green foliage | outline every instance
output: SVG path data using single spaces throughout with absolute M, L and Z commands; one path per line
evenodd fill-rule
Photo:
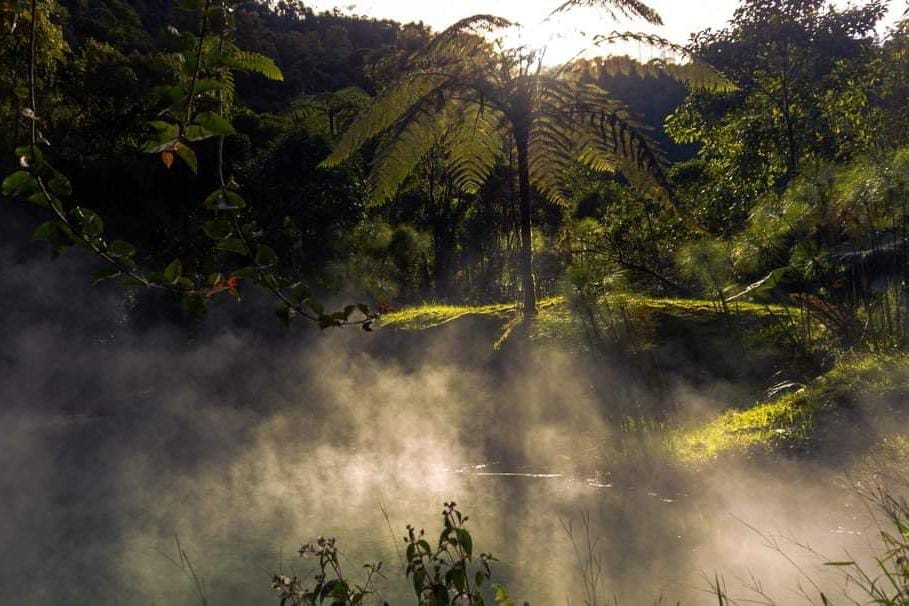
M 408 526 L 404 541 L 406 545 L 406 576 L 410 581 L 418 603 L 422 606 L 484 606 L 489 590 L 494 592 L 493 602 L 502 605 L 512 604 L 505 589 L 499 585 L 489 585 L 492 576 L 491 563 L 498 561 L 491 554 L 483 553 L 474 554 L 473 538 L 465 526 L 469 518 L 461 514 L 454 502 L 445 504 L 442 514 L 443 528 L 434 547 L 426 540 L 424 531 Z M 316 558 L 319 566 L 310 586 L 304 579 L 279 575 L 273 577 L 272 586 L 278 592 L 281 606 L 313 606 L 327 602 L 336 606 L 356 606 L 373 593 L 374 578 L 381 573 L 381 563 L 366 565 L 367 575 L 362 585 L 350 583 L 344 576 L 335 539 L 319 537 L 314 543 L 303 545 L 299 551 L 300 557 Z
M 793 386 L 797 389 L 769 401 L 759 403 L 744 410 L 730 410 L 699 426 L 677 432 L 672 439 L 674 455 L 686 463 L 701 463 L 716 457 L 786 447 L 803 447 L 822 422 L 833 416 L 841 407 L 854 405 L 857 399 L 869 400 L 875 397 L 902 397 L 909 389 L 909 359 L 903 354 L 891 355 L 846 355 L 828 372 L 806 386 Z
M 795 301 L 810 308 L 820 321 L 847 343 L 863 342 L 887 347 L 897 345 L 904 340 L 906 305 L 903 283 L 905 208 L 909 200 L 909 174 L 906 150 L 899 150 L 890 154 L 838 167 L 825 166 L 798 177 L 783 194 L 768 194 L 759 201 L 752 212 L 746 228 L 731 241 L 733 265 L 740 275 L 759 275 L 784 269 Z
M 422 290 L 427 280 L 427 272 L 431 262 L 431 246 L 428 236 L 407 225 L 392 226 L 382 221 L 374 221 L 361 224 L 344 236 L 343 248 L 349 252 L 343 262 L 330 263 L 327 269 L 329 279 L 340 288 L 348 288 L 355 292 L 364 293 L 385 305 L 401 296 L 414 295 Z
M 884 15 L 885 3 L 874 1 L 860 7 L 835 8 L 820 0 L 746 0 L 737 10 L 729 28 L 718 31 L 707 30 L 696 36 L 691 48 L 693 54 L 714 67 L 739 88 L 735 93 L 694 92 L 668 122 L 669 133 L 679 141 L 701 141 L 701 156 L 707 160 L 713 180 L 734 196 L 751 198 L 795 177 L 800 167 L 817 159 L 841 159 L 864 150 L 881 126 L 870 101 L 880 80 L 866 71 L 877 50 L 872 37 L 875 25 Z
M 127 241 L 106 239 L 104 222 L 96 212 L 70 201 L 74 189 L 68 179 L 48 162 L 41 148 L 50 145 L 39 124 L 41 118 L 32 106 L 22 109 L 22 117 L 28 121 L 29 143 L 15 150 L 21 170 L 4 178 L 2 194 L 26 199 L 49 209 L 54 218 L 35 229 L 34 238 L 50 241 L 55 255 L 73 244 L 89 249 L 109 267 L 93 275 L 93 282 L 121 276 L 127 285 L 166 289 L 180 295 L 188 312 L 203 316 L 211 299 L 222 292 L 239 299 L 239 279 L 248 279 L 270 290 L 281 303 L 283 319 L 288 322 L 295 316 L 305 317 L 324 328 L 354 323 L 368 330 L 375 316 L 365 305 L 350 306 L 339 312 L 329 313 L 296 282 L 278 275 L 279 258 L 274 249 L 262 241 L 262 235 L 253 221 L 244 221 L 240 214 L 247 204 L 234 181 L 224 179 L 224 138 L 237 134 L 228 117 L 233 100 L 233 74 L 235 70 L 256 72 L 273 79 L 280 79 L 280 73 L 270 59 L 240 49 L 231 41 L 232 15 L 229 4 L 209 0 L 183 3 L 181 8 L 198 13 L 200 28 L 199 35 L 172 33 L 179 50 L 170 56 L 178 80 L 158 89 L 165 109 L 150 124 L 155 133 L 142 150 L 159 155 L 169 170 L 178 156 L 195 174 L 199 171 L 198 157 L 191 144 L 217 137 L 219 187 L 205 199 L 204 206 L 217 215 L 215 220 L 205 222 L 202 230 L 213 241 L 215 250 L 242 255 L 250 265 L 225 275 L 220 271 L 208 274 L 185 270 L 180 258 L 172 261 L 161 272 L 142 273 L 134 260 L 138 249 Z M 34 107 L 38 94 L 37 72 L 39 24 L 32 20 L 29 27 L 28 80 L 28 102 Z M 100 49 L 111 56 L 110 49 Z M 38 2 L 32 2 L 33 13 Z M 360 317 L 352 320 L 355 311 Z
M 520 200 L 521 276 L 526 313 L 531 317 L 536 311 L 536 288 L 533 274 L 531 187 L 556 204 L 566 204 L 571 198 L 571 181 L 579 165 L 598 172 L 619 171 L 640 190 L 672 204 L 669 182 L 664 172 L 664 159 L 625 106 L 590 78 L 591 63 L 576 61 L 554 70 L 543 70 L 536 51 L 509 49 L 488 40 L 486 35 L 513 24 L 491 15 L 477 15 L 458 22 L 435 36 L 425 48 L 409 56 L 404 73 L 383 91 L 346 131 L 324 165 L 337 167 L 374 138 L 379 140 L 368 182 L 371 196 L 378 204 L 390 199 L 424 158 L 435 152 L 459 189 L 469 194 L 477 192 L 503 161 L 517 162 L 517 188 Z M 653 20 L 656 14 L 642 3 L 597 3 Z M 557 9 L 556 13 L 582 3 L 569 2 Z M 608 63 L 599 63 L 597 69 L 608 70 Z

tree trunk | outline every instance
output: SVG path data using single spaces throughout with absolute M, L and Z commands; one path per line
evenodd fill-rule
M 515 140 L 518 158 L 519 180 L 520 242 L 520 270 L 523 292 L 524 319 L 529 319 L 535 317 L 537 312 L 537 302 L 533 272 L 531 217 L 531 188 L 529 174 L 528 141 L 529 135 L 526 127 L 517 127 L 515 135 Z

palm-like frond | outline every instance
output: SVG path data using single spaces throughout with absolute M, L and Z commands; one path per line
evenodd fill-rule
M 578 134 L 574 124 L 561 120 L 557 117 L 543 113 L 534 120 L 531 127 L 528 143 L 530 180 L 536 189 L 548 199 L 557 204 L 567 204 L 571 195 L 569 179 L 572 170 L 576 165 L 576 154 L 579 142 Z
M 507 129 L 504 117 L 500 112 L 489 106 L 481 103 L 470 102 L 459 109 L 457 119 L 448 130 L 442 143 L 446 159 L 446 165 L 456 187 L 468 193 L 474 193 L 479 190 L 492 173 L 499 161 L 503 158 Z
M 685 47 L 656 35 L 637 32 L 613 32 L 607 35 L 596 36 L 593 41 L 594 45 L 600 47 L 616 44 L 636 42 L 661 52 L 665 56 L 645 62 L 636 61 L 627 56 L 609 56 L 573 62 L 579 66 L 590 70 L 594 67 L 603 75 L 636 75 L 640 77 L 652 77 L 667 76 L 683 83 L 688 87 L 715 92 L 731 92 L 737 89 L 736 85 Z
M 336 91 L 302 96 L 295 101 L 289 115 L 296 120 L 309 120 L 315 117 L 320 117 L 326 119 L 329 130 L 332 135 L 336 134 L 335 129 L 345 130 L 351 123 L 369 104 L 371 100 L 370 95 L 356 85 Z
M 383 203 L 393 196 L 422 159 L 434 149 L 441 149 L 444 163 L 456 186 L 467 193 L 476 192 L 488 178 L 503 155 L 503 147 L 506 131 L 501 114 L 491 108 L 472 101 L 452 101 L 440 108 L 430 98 L 415 106 L 381 139 L 367 181 L 371 200 L 375 203 Z
M 531 178 L 536 188 L 554 203 L 566 203 L 571 187 L 570 179 L 574 167 L 579 164 L 596 171 L 620 171 L 637 187 L 672 203 L 671 187 L 664 171 L 664 161 L 657 145 L 644 134 L 641 125 L 635 121 L 625 106 L 596 84 L 576 80 L 546 79 L 538 101 L 538 112 L 531 130 Z
M 486 36 L 495 31 L 515 27 L 517 24 L 507 19 L 493 15 L 485 14 L 478 14 L 460 20 L 434 36 L 426 48 L 417 54 L 415 58 L 420 59 L 430 58 L 437 62 L 443 55 L 449 55 L 461 60 L 465 60 L 473 56 L 487 44 Z
M 432 102 L 425 100 L 411 108 L 382 139 L 375 153 L 375 159 L 367 179 L 367 186 L 371 200 L 375 203 L 383 203 L 392 197 L 421 160 L 438 144 L 448 125 L 447 112 L 439 110 Z
M 258 74 L 269 79 L 277 81 L 283 81 L 283 75 L 280 69 L 271 58 L 256 52 L 241 50 L 232 43 L 225 42 L 223 46 L 221 61 L 228 67 L 235 70 Z
M 407 76 L 381 94 L 359 116 L 342 136 L 338 144 L 330 155 L 322 164 L 328 167 L 338 166 L 352 155 L 366 143 L 391 128 L 410 113 L 413 108 L 433 95 L 439 94 L 449 78 L 444 74 L 418 72 Z
M 663 25 L 662 19 L 656 11 L 640 0 L 567 0 L 550 14 L 550 17 L 580 7 L 589 7 L 602 9 L 614 19 L 620 16 L 631 18 L 641 18 L 652 24 Z

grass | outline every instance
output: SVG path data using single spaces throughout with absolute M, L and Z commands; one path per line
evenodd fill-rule
M 771 401 L 760 403 L 748 409 L 728 411 L 700 426 L 676 432 L 671 441 L 675 456 L 684 463 L 702 463 L 723 455 L 742 454 L 757 451 L 770 451 L 782 446 L 803 444 L 816 428 L 823 415 L 835 410 L 841 405 L 909 391 L 909 354 L 852 354 L 843 357 L 835 367 L 801 390 L 784 395 Z
M 516 303 L 499 303 L 473 306 L 426 303 L 420 305 L 408 307 L 382 315 L 380 325 L 410 330 L 418 330 L 436 327 L 469 316 L 478 316 L 510 320 L 519 311 Z M 697 317 L 706 319 L 721 315 L 722 311 L 714 301 L 694 299 L 660 299 L 629 295 L 615 295 L 609 299 L 613 304 L 626 306 L 636 311 L 663 313 L 684 317 Z M 570 326 L 576 322 L 564 296 L 555 296 L 540 300 L 537 322 L 532 334 L 542 338 L 575 333 Z M 733 307 L 733 312 L 761 317 L 785 313 L 782 306 L 770 306 L 751 303 L 736 303 Z
M 503 303 L 472 306 L 427 303 L 421 305 L 409 307 L 386 314 L 381 317 L 380 325 L 407 330 L 420 330 L 437 327 L 459 319 L 471 316 L 478 317 L 496 318 L 506 322 L 514 317 L 518 312 L 518 305 L 514 303 Z M 564 305 L 565 301 L 564 297 L 551 297 L 538 302 L 541 313 L 551 307 Z

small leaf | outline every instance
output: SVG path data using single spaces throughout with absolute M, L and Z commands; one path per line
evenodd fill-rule
M 207 208 L 213 210 L 236 210 L 244 208 L 246 204 L 245 200 L 237 193 L 225 188 L 221 188 L 211 193 L 205 200 L 203 204 Z
M 257 270 L 255 267 L 249 266 L 232 271 L 230 276 L 239 278 L 252 279 L 254 280 L 257 276 Z
M 215 241 L 221 241 L 228 237 L 232 234 L 232 228 L 229 222 L 222 220 L 212 220 L 204 223 L 202 228 L 205 234 L 211 239 Z
M 212 134 L 220 136 L 225 136 L 235 134 L 235 130 L 230 122 L 215 112 L 201 112 L 195 116 L 194 122 Z
M 110 243 L 109 249 L 112 255 L 116 257 L 124 258 L 133 257 L 136 253 L 136 247 L 129 243 L 121 240 L 115 240 Z
M 39 168 L 44 164 L 42 150 L 36 145 L 24 145 L 16 148 L 15 155 L 20 159 L 20 165 L 24 168 L 28 168 L 30 167 L 35 169 Z
M 34 193 L 27 198 L 28 202 L 44 207 L 48 207 L 49 205 L 47 196 L 43 192 L 39 191 Z
M 165 269 L 163 273 L 163 278 L 166 284 L 175 284 L 182 274 L 182 264 L 179 259 L 174 259 Z
M 174 162 L 175 156 L 173 152 L 169 150 L 165 150 L 161 152 L 161 158 L 163 162 L 167 169 L 171 168 Z
M 32 240 L 44 240 L 52 242 L 56 239 L 58 232 L 58 228 L 56 222 L 52 221 L 46 221 L 36 227 L 32 234 Z
M 71 212 L 80 225 L 85 236 L 89 238 L 97 238 L 103 233 L 103 222 L 100 217 L 92 210 L 82 207 L 77 207 Z
M 97 284 L 103 281 L 117 277 L 121 275 L 120 271 L 114 267 L 107 267 L 93 273 L 90 278 L 92 284 Z
M 472 558 L 472 539 L 470 533 L 466 529 L 462 528 L 455 529 L 457 539 L 467 556 L 467 558 Z
M 177 144 L 175 147 L 176 154 L 181 158 L 194 174 L 198 172 L 198 161 L 195 153 L 189 146 L 182 144 Z
M 277 255 L 273 248 L 266 245 L 260 245 L 257 250 L 255 260 L 256 264 L 263 267 L 269 267 L 273 266 L 277 263 L 278 259 Z
M 2 183 L 2 194 L 5 196 L 28 196 L 40 191 L 37 182 L 29 172 L 20 170 L 7 176 Z
M 69 179 L 60 173 L 56 173 L 48 182 L 47 185 L 50 191 L 56 195 L 66 197 L 72 195 L 72 187 Z
M 215 247 L 218 250 L 229 252 L 233 252 L 241 255 L 248 256 L 250 252 L 244 243 L 239 239 L 234 237 L 230 237 L 218 242 Z

